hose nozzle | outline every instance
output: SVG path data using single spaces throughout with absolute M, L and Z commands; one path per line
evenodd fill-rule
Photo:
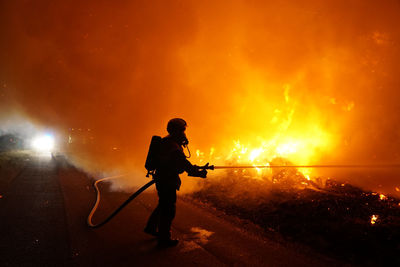
M 209 165 L 209 163 L 208 163 L 203 166 L 199 166 L 199 170 L 214 170 L 214 165 Z

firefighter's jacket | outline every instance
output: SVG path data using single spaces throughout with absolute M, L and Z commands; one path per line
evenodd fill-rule
M 185 171 L 192 176 L 196 176 L 199 170 L 197 166 L 190 163 L 187 159 L 185 155 L 181 146 L 169 136 L 165 136 L 161 141 L 159 156 L 159 166 L 156 171 L 154 177 L 156 181 L 160 186 L 164 186 L 173 187 L 179 190 L 181 185 L 181 181 L 179 175 Z

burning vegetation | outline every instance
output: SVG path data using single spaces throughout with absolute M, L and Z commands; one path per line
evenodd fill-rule
M 304 244 L 318 251 L 344 261 L 356 264 L 378 265 L 399 265 L 400 261 L 400 199 L 370 191 L 366 191 L 348 184 L 331 179 L 327 179 L 324 183 L 312 182 L 298 172 L 291 169 L 283 169 L 272 175 L 272 179 L 254 179 L 258 171 L 251 173 L 239 171 L 230 171 L 220 175 L 219 179 L 207 179 L 200 190 L 191 194 L 192 198 L 204 204 L 210 205 L 226 213 L 254 223 L 262 227 L 267 235 L 273 238 L 282 238 Z
M 334 167 L 322 172 L 313 168 L 293 168 L 294 162 L 308 163 L 307 154 L 312 158 L 312 153 L 300 151 L 300 157 L 296 158 L 298 146 L 288 143 L 265 143 L 260 147 L 247 147 L 236 141 L 233 145 L 231 151 L 225 159 L 227 166 L 241 166 L 246 165 L 253 166 L 254 169 L 231 168 L 226 171 L 212 174 L 204 183 L 199 183 L 201 188 L 190 195 L 193 199 L 214 207 L 226 213 L 254 223 L 262 227 L 267 235 L 274 237 L 282 237 L 286 239 L 305 244 L 321 252 L 350 263 L 372 265 L 399 264 L 400 242 L 400 199 L 386 194 L 362 189 L 351 184 L 351 168 L 344 171 L 350 176 L 349 182 L 319 174 L 331 174 L 340 173 Z M 209 154 L 196 150 L 196 156 L 200 162 L 221 160 L 217 150 L 211 149 Z M 367 167 L 357 171 L 372 174 L 371 170 Z M 272 168 L 262 168 L 256 167 L 264 165 Z M 373 174 L 378 177 L 379 170 Z M 273 166 L 282 166 L 277 169 Z

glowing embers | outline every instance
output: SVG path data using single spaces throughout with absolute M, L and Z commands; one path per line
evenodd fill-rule
M 45 152 L 49 152 L 53 150 L 54 146 L 54 138 L 52 135 L 48 134 L 45 135 L 36 137 L 32 140 L 32 148 L 38 151 Z
M 378 219 L 379 216 L 377 215 L 372 215 L 370 221 L 371 225 L 374 225 Z

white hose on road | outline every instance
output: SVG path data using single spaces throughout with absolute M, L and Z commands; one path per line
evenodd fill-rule
M 134 193 L 121 205 L 104 220 L 101 222 L 97 224 L 92 223 L 92 218 L 94 214 L 97 209 L 100 202 L 100 191 L 98 187 L 98 183 L 108 180 L 123 177 L 129 175 L 127 174 L 122 174 L 124 175 L 119 175 L 102 178 L 102 179 L 95 181 L 93 185 L 95 189 L 96 193 L 96 201 L 93 207 L 88 216 L 87 221 L 88 226 L 92 228 L 96 228 L 100 227 L 105 224 L 109 221 L 117 214 L 131 201 L 153 184 L 155 183 L 155 180 L 152 180 L 143 186 Z

